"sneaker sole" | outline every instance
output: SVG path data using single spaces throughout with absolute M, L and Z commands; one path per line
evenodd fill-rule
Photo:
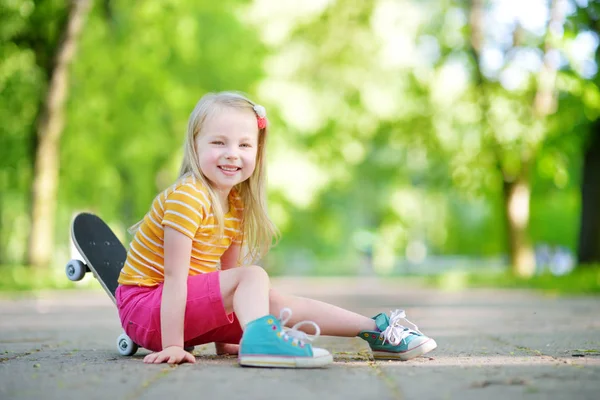
M 239 355 L 239 364 L 242 366 L 273 368 L 318 368 L 323 367 L 333 362 L 333 358 L 331 354 L 318 357 L 280 357 L 264 355 Z
M 396 360 L 407 361 L 414 358 L 425 354 L 433 350 L 438 346 L 435 340 L 430 338 L 430 339 L 418 346 L 410 350 L 403 352 L 372 351 L 374 359 L 383 360 Z

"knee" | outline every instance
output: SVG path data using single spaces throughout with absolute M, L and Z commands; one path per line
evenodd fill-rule
M 280 309 L 284 306 L 283 296 L 277 291 L 273 289 L 270 289 L 269 293 L 269 297 L 270 309 L 271 309 L 273 313 L 278 313 Z
M 269 281 L 269 277 L 267 273 L 262 267 L 254 265 L 252 265 L 243 267 L 242 268 L 244 272 L 244 276 L 243 279 L 248 279 L 259 280 L 268 282 Z

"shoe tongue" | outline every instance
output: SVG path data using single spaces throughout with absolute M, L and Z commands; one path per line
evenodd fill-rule
M 383 332 L 389 325 L 389 318 L 385 313 L 381 313 L 374 317 L 373 317 L 380 332 Z

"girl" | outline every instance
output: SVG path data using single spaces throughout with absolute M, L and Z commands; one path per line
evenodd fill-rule
M 350 337 L 358 335 L 369 343 L 376 357 L 407 360 L 433 350 L 436 342 L 413 329 L 399 325 L 405 314 L 398 310 L 389 317 L 383 313 L 371 319 L 319 301 L 280 294 L 269 288 L 269 277 L 261 267 L 254 265 L 240 266 L 240 259 L 258 260 L 266 254 L 277 232 L 266 211 L 265 176 L 265 153 L 268 128 L 265 109 L 240 94 L 224 92 L 204 96 L 195 107 L 189 120 L 180 175 L 176 182 L 157 196 L 143 220 L 132 228 L 136 230 L 120 277 L 116 297 L 122 326 L 133 341 L 154 352 L 143 358 L 146 363 L 170 363 L 195 362 L 193 355 L 183 349 L 189 346 L 215 342 L 217 353 L 238 353 L 239 363 L 244 366 L 283 367 L 321 367 L 333 362 L 331 354 L 326 350 L 312 347 L 305 332 Z

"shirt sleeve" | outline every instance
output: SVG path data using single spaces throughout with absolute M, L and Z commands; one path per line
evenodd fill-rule
M 163 226 L 167 226 L 172 228 L 192 239 L 193 239 L 206 216 L 209 202 L 205 193 L 200 189 L 190 183 L 186 183 L 179 186 L 172 192 L 167 195 L 164 205 L 164 213 L 162 223 Z

